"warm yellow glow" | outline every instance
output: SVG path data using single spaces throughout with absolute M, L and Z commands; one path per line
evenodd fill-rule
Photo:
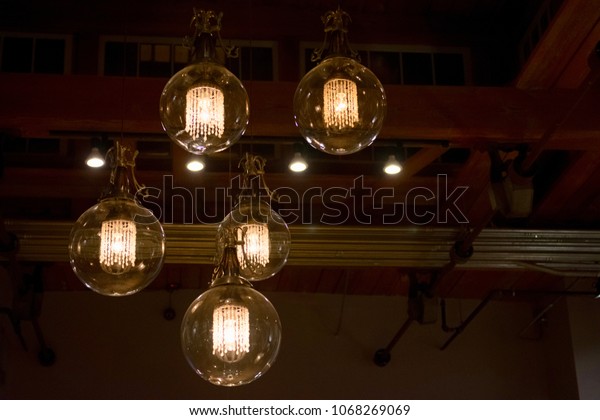
M 302 153 L 296 152 L 292 160 L 289 165 L 289 169 L 294 172 L 302 172 L 307 169 L 308 166 L 307 163 L 301 154 Z
M 394 155 L 390 155 L 386 164 L 384 167 L 384 172 L 390 175 L 394 175 L 400 173 L 402 169 L 402 167 L 398 161 L 396 159 Z
M 238 231 L 238 240 L 243 243 L 237 247 L 237 254 L 241 270 L 248 269 L 252 271 L 260 268 L 264 268 L 269 262 L 270 247 L 269 230 L 266 224 L 260 224 L 254 223 L 244 225 L 242 231 Z
M 223 361 L 231 363 L 238 361 L 250 350 L 249 339 L 250 334 L 249 313 L 248 308 L 237 305 L 225 304 L 214 309 L 213 316 L 213 354 Z
M 121 274 L 127 272 L 135 265 L 136 255 L 136 231 L 135 222 L 128 220 L 109 220 L 102 223 L 100 236 L 100 255 L 99 259 L 101 268 L 106 272 L 112 274 Z
M 194 138 L 201 138 L 205 139 L 209 136 L 222 137 L 224 130 L 224 97 L 223 93 L 219 88 L 207 86 L 195 86 L 188 90 L 186 96 L 186 126 L 185 130 Z
M 192 172 L 198 172 L 203 170 L 205 166 L 203 161 L 198 159 L 195 159 L 188 161 L 186 165 L 187 169 Z
M 104 157 L 101 155 L 98 148 L 93 148 L 86 160 L 86 164 L 90 167 L 95 168 L 102 167 L 105 163 Z
M 323 95 L 324 99 L 324 119 L 325 123 L 328 128 L 340 130 L 353 127 L 358 121 L 358 99 L 356 83 L 348 79 L 332 79 L 325 82 Z

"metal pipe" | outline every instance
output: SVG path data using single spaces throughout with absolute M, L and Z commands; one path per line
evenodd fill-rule
M 376 350 L 373 360 L 376 365 L 383 367 L 387 365 L 391 359 L 391 351 L 400 339 L 405 333 L 411 325 L 413 321 L 409 316 L 400 328 L 386 347 L 382 349 Z
M 590 271 L 585 272 L 583 271 L 566 271 L 554 269 L 548 267 L 540 266 L 539 264 L 517 261 L 516 264 L 522 267 L 542 272 L 553 275 L 564 277 L 597 277 L 599 273 Z
M 465 329 L 485 307 L 498 292 L 494 290 L 489 293 L 469 315 L 459 326 L 453 328 L 454 333 L 444 344 L 441 348 L 441 350 L 445 350 L 454 340 L 458 335 L 462 333 Z
M 453 330 L 454 334 L 447 340 L 441 348 L 441 350 L 445 350 L 456 338 L 474 319 L 496 295 L 502 295 L 506 294 L 514 296 L 521 295 L 547 295 L 570 296 L 596 296 L 596 292 L 592 291 L 555 291 L 533 290 L 509 290 L 498 289 L 490 291 L 490 292 L 459 326 L 452 328 L 445 326 L 449 330 Z M 446 315 L 443 312 L 442 319 L 445 320 Z M 445 304 L 442 308 L 445 310 Z

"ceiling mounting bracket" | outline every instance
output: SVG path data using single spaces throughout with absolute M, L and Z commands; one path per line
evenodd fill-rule
M 451 260 L 455 262 L 460 264 L 465 263 L 470 259 L 474 252 L 474 248 L 472 244 L 470 244 L 463 240 L 457 240 L 454 244 L 450 250 L 450 256 Z

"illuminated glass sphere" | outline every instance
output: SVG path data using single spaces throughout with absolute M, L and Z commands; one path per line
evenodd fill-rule
M 257 281 L 269 278 L 276 274 L 286 264 L 291 244 L 291 239 L 289 229 L 282 217 L 270 207 L 268 203 L 255 197 L 247 196 L 242 196 L 238 205 L 225 218 L 218 228 L 217 238 L 225 230 L 233 229 L 237 235 L 238 243 L 236 247 L 240 268 L 240 276 L 249 281 Z M 223 244 L 217 240 L 217 257 L 223 254 Z
M 375 75 L 367 68 L 351 58 L 342 56 L 334 56 L 325 59 L 317 66 L 306 74 L 300 82 L 295 93 L 293 105 L 295 122 L 300 132 L 307 142 L 316 149 L 334 155 L 344 155 L 354 153 L 372 144 L 381 130 L 387 109 L 386 98 L 383 87 Z
M 240 138 L 246 129 L 249 118 L 249 102 L 247 92 L 239 79 L 223 66 L 208 59 L 187 66 L 175 74 L 164 87 L 160 100 L 160 116 L 163 128 L 172 140 L 189 152 L 200 155 L 218 152 L 228 148 Z
M 238 276 L 220 278 L 220 284 L 212 286 L 193 301 L 183 317 L 181 329 L 181 342 L 184 355 L 193 370 L 204 379 L 216 385 L 225 386 L 237 386 L 247 384 L 262 376 L 274 363 L 280 348 L 281 336 L 281 322 L 275 309 L 268 299 Z
M 151 211 L 141 206 L 133 199 L 121 197 L 111 197 L 103 200 L 83 213 L 76 222 L 71 231 L 69 241 L 69 255 L 71 267 L 79 279 L 90 289 L 100 294 L 108 296 L 125 296 L 138 292 L 150 284 L 160 272 L 163 264 L 165 245 L 165 236 L 162 226 Z

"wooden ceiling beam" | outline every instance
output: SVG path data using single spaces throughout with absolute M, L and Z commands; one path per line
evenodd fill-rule
M 559 220 L 564 213 L 564 207 L 570 202 L 573 197 L 577 195 L 588 180 L 597 172 L 600 165 L 600 152 L 584 152 L 573 161 L 563 172 L 552 188 L 535 208 L 531 218 L 532 223 L 542 223 L 554 220 Z
M 594 47 L 599 40 L 600 10 L 597 0 L 564 0 L 552 21 L 525 64 L 515 81 L 515 86 L 520 89 L 547 89 L 555 87 L 565 87 L 576 88 L 581 84 L 589 72 L 587 65 L 587 56 L 592 53 Z
M 379 139 L 449 140 L 456 146 L 468 147 L 486 142 L 500 142 L 519 143 L 537 141 L 573 101 L 574 93 L 570 90 L 530 92 L 508 87 L 436 87 L 387 85 L 388 113 Z M 25 137 L 59 137 L 68 133 L 119 133 L 143 135 L 148 134 L 163 134 L 158 111 L 158 102 L 165 80 L 144 78 L 127 79 L 106 77 L 0 74 L 0 130 Z M 298 138 L 299 134 L 293 120 L 292 104 L 296 83 L 288 82 L 253 82 L 245 84 L 250 94 L 251 116 L 247 133 L 256 136 Z M 583 130 L 569 125 L 556 133 L 549 147 L 584 148 L 600 147 L 597 143 L 588 141 L 600 137 L 600 120 L 594 118 Z M 585 104 L 589 109 L 580 111 L 585 114 L 593 114 L 600 106 L 600 98 L 591 98 Z

